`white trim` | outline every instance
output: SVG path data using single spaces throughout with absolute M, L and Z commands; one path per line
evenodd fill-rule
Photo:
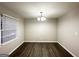
M 14 49 L 9 53 L 9 55 L 15 51 L 18 47 L 24 43 L 24 41 L 20 44 Z
M 33 42 L 44 43 L 42 42 L 49 43 L 57 43 L 57 41 L 23 41 L 26 42 Z
M 14 51 L 21 45 L 25 42 L 39 42 L 37 43 L 41 42 L 42 44 L 42 42 L 49 43 L 57 43 L 61 45 L 65 50 L 69 52 L 72 56 L 77 57 L 77 56 L 70 51 L 63 45 L 59 42 L 57 41 L 23 41 L 23 42 L 10 52 L 9 55 Z
M 67 51 L 74 57 L 78 57 L 70 51 L 63 45 L 59 42 L 57 40 L 58 44 L 59 44 Z
M 2 13 L 3 16 L 5 16 L 9 17 L 13 19 L 18 19 L 14 17 L 7 14 Z

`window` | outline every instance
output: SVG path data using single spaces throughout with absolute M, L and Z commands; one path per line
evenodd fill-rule
M 15 38 L 16 38 L 16 19 L 10 16 L 3 14 L 1 16 L 0 23 L 1 29 L 0 27 L 1 31 L 1 44 L 11 40 Z

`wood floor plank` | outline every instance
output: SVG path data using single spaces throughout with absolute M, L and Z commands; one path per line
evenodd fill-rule
M 49 57 L 56 57 L 56 56 L 52 48 L 53 46 L 53 44 L 49 43 L 47 47 L 47 48 L 49 52 Z
M 35 43 L 33 49 L 34 50 L 33 53 L 33 57 L 38 57 L 39 56 L 40 58 L 41 54 L 41 48 L 40 43 L 36 44 L 38 43 Z
M 42 56 L 47 57 L 48 57 L 48 51 L 46 47 L 47 45 L 46 44 L 42 44 Z

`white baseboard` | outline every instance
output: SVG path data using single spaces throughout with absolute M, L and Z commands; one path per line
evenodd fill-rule
M 18 47 L 24 43 L 24 41 L 20 44 L 14 49 L 9 53 L 9 55 L 15 51 Z
M 63 45 L 59 42 L 57 41 L 24 41 L 13 50 L 9 53 L 9 55 L 14 51 L 21 45 L 25 42 L 39 42 L 37 43 L 41 42 L 50 43 L 57 43 L 61 45 L 65 50 L 69 52 L 72 56 L 77 57 L 77 56 L 70 51 Z
M 26 42 L 33 42 L 44 43 L 42 42 L 49 43 L 57 43 L 57 41 L 23 41 Z
M 57 40 L 58 44 L 59 44 L 67 51 L 74 57 L 78 57 L 70 51 L 63 45 L 59 42 Z

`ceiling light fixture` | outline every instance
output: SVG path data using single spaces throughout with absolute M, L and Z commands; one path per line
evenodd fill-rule
M 40 12 L 41 16 L 37 17 L 37 20 L 40 21 L 45 21 L 46 19 L 47 18 L 43 16 L 43 12 Z

